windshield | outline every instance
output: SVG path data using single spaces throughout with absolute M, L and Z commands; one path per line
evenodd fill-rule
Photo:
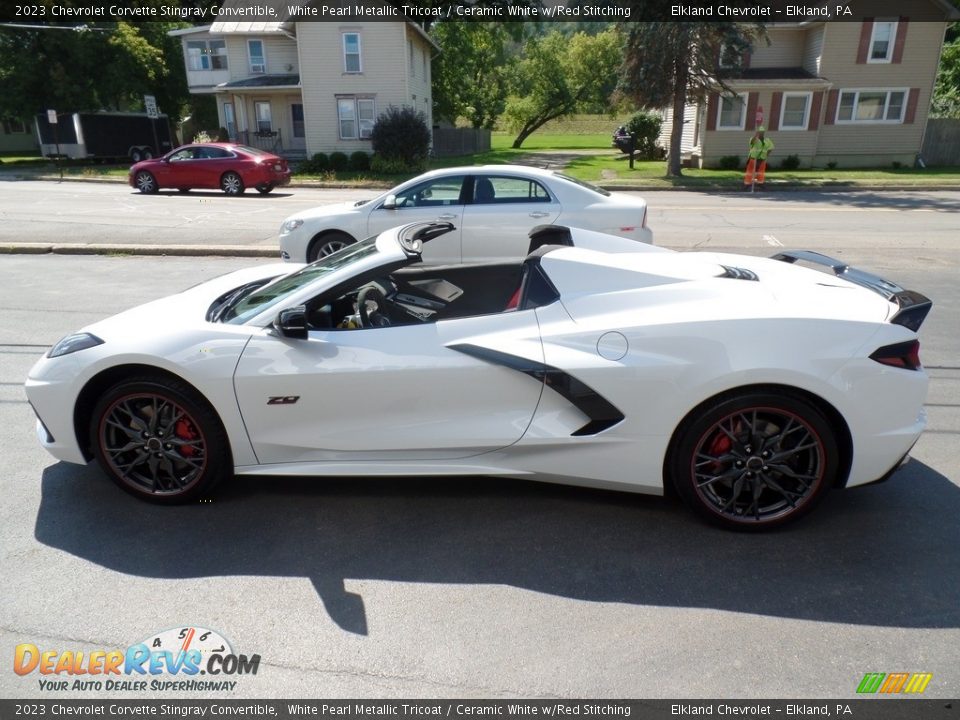
M 563 179 L 598 194 L 609 197 L 611 193 L 603 189 L 581 180 L 561 173 L 554 173 L 555 176 Z
M 376 235 L 363 241 L 350 245 L 343 249 L 311 264 L 292 274 L 280 278 L 244 297 L 234 306 L 222 313 L 223 322 L 231 324 L 242 324 L 265 310 L 282 302 L 283 300 L 319 278 L 341 269 L 353 263 L 376 253 Z

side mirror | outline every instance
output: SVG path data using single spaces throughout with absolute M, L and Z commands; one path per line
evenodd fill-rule
M 392 194 L 387 196 L 382 205 L 383 209 L 391 210 L 395 210 L 397 207 L 397 199 L 395 195 Z
M 295 339 L 308 339 L 306 308 L 304 305 L 294 307 L 290 308 L 281 311 L 274 323 L 274 328 L 284 337 Z

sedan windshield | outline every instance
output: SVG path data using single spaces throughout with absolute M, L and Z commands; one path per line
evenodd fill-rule
M 222 312 L 220 316 L 223 322 L 231 324 L 242 324 L 263 311 L 282 302 L 283 300 L 319 278 L 341 269 L 353 263 L 377 253 L 375 236 L 351 245 L 289 275 L 280 278 L 244 297 L 234 306 Z

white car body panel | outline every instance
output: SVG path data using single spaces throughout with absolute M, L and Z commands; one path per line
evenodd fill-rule
M 227 432 L 237 473 L 311 475 L 503 475 L 662 494 L 664 464 L 671 437 L 684 418 L 702 402 L 728 390 L 755 385 L 787 386 L 808 393 L 834 408 L 850 430 L 852 450 L 847 486 L 875 481 L 907 453 L 923 429 L 927 373 L 882 365 L 868 357 L 875 348 L 914 340 L 917 332 L 888 321 L 897 306 L 880 295 L 843 279 L 776 260 L 710 253 L 680 253 L 574 228 L 574 247 L 545 250 L 538 264 L 559 293 L 559 300 L 537 307 L 414 324 L 356 330 L 312 329 L 306 339 L 286 338 L 271 326 L 280 311 L 305 304 L 354 277 L 397 266 L 411 256 L 393 229 L 375 239 L 376 252 L 322 276 L 236 324 L 206 321 L 206 312 L 216 298 L 243 284 L 301 268 L 285 264 L 250 267 L 83 328 L 105 342 L 69 355 L 41 359 L 30 372 L 26 387 L 29 400 L 55 441 L 38 432 L 43 445 L 59 460 L 84 463 L 89 456 L 74 426 L 74 409 L 85 385 L 104 371 L 129 364 L 160 369 L 184 379 L 214 406 Z M 553 370 L 582 384 L 620 411 L 623 419 L 593 434 L 574 435 L 593 419 L 548 377 Z M 754 271 L 760 280 L 721 277 L 726 266 Z M 268 405 L 273 396 L 297 396 L 293 404 Z
M 640 243 L 652 243 L 652 231 L 645 226 L 647 207 L 644 200 L 625 194 L 613 193 L 605 196 L 561 177 L 552 171 L 523 166 L 489 165 L 435 170 L 416 177 L 364 203 L 339 203 L 296 213 L 285 220 L 280 226 L 280 249 L 282 258 L 294 262 L 306 262 L 314 238 L 330 232 L 346 233 L 354 240 L 360 240 L 380 233 L 392 227 L 418 222 L 452 222 L 457 231 L 436 239 L 425 246 L 423 260 L 427 263 L 473 262 L 522 259 L 527 251 L 529 231 L 536 225 L 558 223 L 621 237 Z M 484 204 L 460 203 L 429 207 L 400 207 L 385 210 L 384 201 L 391 195 L 399 195 L 426 182 L 461 176 L 529 179 L 543 185 L 551 196 L 549 202 L 518 202 Z M 291 231 L 287 225 L 292 221 L 303 223 Z

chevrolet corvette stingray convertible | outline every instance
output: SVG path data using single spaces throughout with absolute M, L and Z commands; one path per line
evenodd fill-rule
M 487 264 L 426 265 L 420 262 L 424 244 L 453 230 L 451 224 L 431 223 L 394 228 L 307 265 L 262 265 L 227 275 L 103 320 L 62 339 L 32 368 L 26 385 L 42 446 L 62 461 L 98 464 L 120 487 L 143 499 L 164 503 L 194 500 L 233 475 L 380 476 L 508 476 L 655 494 L 672 487 L 696 512 L 727 527 L 754 529 L 778 525 L 806 514 L 830 489 L 882 480 L 902 463 L 924 427 L 927 377 L 920 363 L 917 332 L 932 304 L 926 297 L 817 253 L 785 251 L 772 258 L 677 252 L 579 229 L 543 225 L 531 233 L 531 253 L 522 261 Z

